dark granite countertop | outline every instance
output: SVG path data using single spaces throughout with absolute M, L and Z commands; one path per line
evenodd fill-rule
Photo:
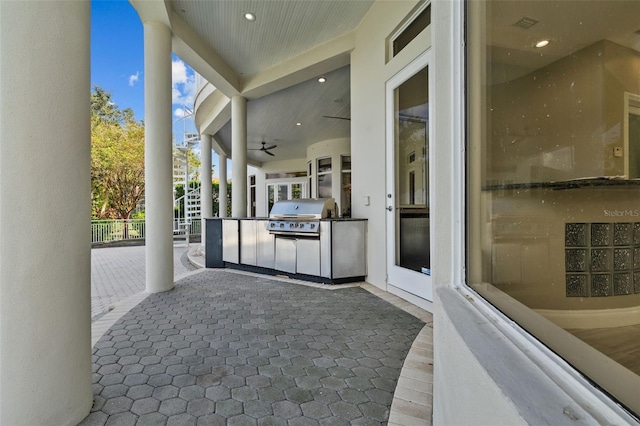
M 324 218 L 319 220 L 324 221 L 365 221 L 369 219 L 364 218 Z M 235 218 L 228 217 L 224 218 L 219 218 L 215 217 L 217 218 L 209 218 L 211 219 L 234 220 L 269 220 L 269 218 L 267 217 L 257 217 Z
M 546 182 L 517 183 L 509 184 L 490 185 L 481 188 L 486 191 L 503 190 L 528 189 L 549 189 L 558 190 L 584 188 L 605 187 L 609 187 L 640 186 L 640 179 L 626 179 L 615 177 L 596 177 L 592 178 L 576 179 L 566 181 Z

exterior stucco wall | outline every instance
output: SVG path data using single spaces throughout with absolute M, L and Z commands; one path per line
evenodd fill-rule
M 383 1 L 375 3 L 356 31 L 356 46 L 351 56 L 351 143 L 352 165 L 352 216 L 368 218 L 368 236 L 367 259 L 368 271 L 367 282 L 381 288 L 386 288 L 386 209 L 386 193 L 385 172 L 386 168 L 385 143 L 385 82 L 408 64 L 430 45 L 427 37 L 420 36 L 414 40 L 396 57 L 386 62 L 387 39 L 406 16 L 416 5 L 417 1 Z M 369 206 L 364 204 L 365 197 L 369 197 Z

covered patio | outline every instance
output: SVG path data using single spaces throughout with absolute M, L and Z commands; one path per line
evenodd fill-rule
M 330 286 L 228 270 L 201 269 L 178 276 L 174 290 L 157 294 L 138 293 L 117 304 L 116 308 L 93 323 L 93 354 L 92 361 L 94 405 L 83 425 L 125 424 L 366 424 L 431 424 L 433 358 L 431 314 L 368 284 Z

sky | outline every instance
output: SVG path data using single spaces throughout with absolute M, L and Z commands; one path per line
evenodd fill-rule
M 137 120 L 144 120 L 144 50 L 143 27 L 136 11 L 127 0 L 92 0 L 91 59 L 91 77 L 92 87 L 99 86 L 112 94 L 113 100 L 120 109 L 131 108 Z M 194 71 L 178 57 L 173 54 L 172 61 L 172 76 L 173 84 L 172 91 L 174 130 L 174 135 L 177 141 L 181 143 L 183 132 L 195 132 L 192 123 L 182 119 L 186 108 L 192 109 L 195 92 L 195 80 Z

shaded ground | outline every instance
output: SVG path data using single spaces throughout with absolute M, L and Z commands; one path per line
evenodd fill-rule
M 382 424 L 387 421 L 395 387 L 406 355 L 423 322 L 360 288 L 348 288 L 331 291 L 222 271 L 206 271 L 180 280 L 173 291 L 151 295 L 117 322 L 94 347 L 93 356 L 94 406 L 91 414 L 80 424 L 151 424 L 155 425 L 222 424 L 258 425 Z

